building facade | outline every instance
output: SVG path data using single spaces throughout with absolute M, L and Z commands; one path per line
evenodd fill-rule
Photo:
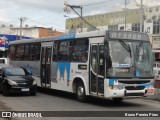
M 52 30 L 51 28 L 35 27 L 23 27 L 22 29 L 14 27 L 11 26 L 7 27 L 3 25 L 4 26 L 0 27 L 0 57 L 7 57 L 8 43 L 11 41 L 23 39 L 37 38 L 42 37 L 55 36 L 64 34 L 63 32 L 55 31 L 57 30 Z M 21 31 L 21 36 L 20 33 L 20 29 Z
M 80 32 L 82 26 L 83 29 L 83 32 L 98 30 L 93 27 L 94 26 L 97 28 L 100 30 L 106 30 L 110 29 L 121 30 L 125 30 L 140 31 L 140 16 L 141 14 L 140 9 L 125 9 L 127 10 L 114 12 L 93 15 L 89 16 L 84 16 L 83 18 L 87 21 L 87 22 L 86 22 L 84 20 L 82 25 L 81 24 L 81 20 L 79 17 L 75 18 L 71 18 L 66 20 L 66 31 L 67 33 L 76 32 Z M 145 32 L 149 34 L 159 34 L 160 32 L 160 6 L 154 6 L 152 7 L 145 7 L 143 10 L 143 32 Z M 92 26 L 87 23 L 88 22 L 91 24 L 94 25 Z
M 78 18 L 71 18 L 66 20 L 66 32 L 69 33 L 81 32 L 81 26 L 82 28 L 82 32 L 92 31 L 99 30 L 119 30 L 136 31 L 140 31 L 140 21 L 141 13 L 140 9 L 127 9 L 123 11 L 121 11 L 113 12 L 101 14 L 86 16 L 83 17 L 87 22 L 83 21 L 82 26 L 81 23 L 81 19 L 77 17 Z M 153 53 L 154 51 L 156 60 L 160 62 L 160 4 L 159 6 L 147 7 L 143 8 L 142 31 L 149 34 L 151 43 L 153 48 Z M 88 21 L 91 25 L 90 25 L 87 23 Z
M 23 27 L 22 29 L 18 27 L 8 27 L 2 26 L 4 27 L 0 27 L 0 34 L 8 34 L 20 36 L 20 30 L 21 32 L 21 36 L 23 37 L 25 36 L 35 38 L 44 37 L 51 36 L 55 36 L 64 34 L 64 33 L 59 31 L 53 30 L 52 29 L 52 28 L 36 27 Z

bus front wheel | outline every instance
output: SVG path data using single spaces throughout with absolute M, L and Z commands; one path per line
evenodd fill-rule
M 84 85 L 82 84 L 78 85 L 77 84 L 76 91 L 76 96 L 78 100 L 78 101 L 83 102 L 87 101 L 86 100 L 86 97 Z

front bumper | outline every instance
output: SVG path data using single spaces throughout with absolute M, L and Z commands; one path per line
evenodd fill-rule
M 10 93 L 30 93 L 38 91 L 37 90 L 37 85 L 33 85 L 29 87 L 22 87 L 14 86 L 10 86 L 8 89 Z

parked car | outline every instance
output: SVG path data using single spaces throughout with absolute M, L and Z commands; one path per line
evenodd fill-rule
M 30 72 L 27 71 L 27 69 L 20 67 L 5 66 L 0 69 L 0 89 L 2 92 L 4 96 L 7 96 L 11 93 L 26 93 L 26 92 L 31 94 L 32 95 L 36 95 L 37 89 L 37 85 L 35 80 L 32 76 Z

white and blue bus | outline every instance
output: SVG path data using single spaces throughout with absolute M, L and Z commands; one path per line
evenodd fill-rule
M 27 39 L 10 42 L 9 47 L 9 54 L 10 64 L 17 66 L 22 66 L 30 69 L 37 80 L 37 85 L 40 87 L 59 90 L 76 93 L 78 100 L 83 101 L 85 100 L 86 96 L 95 96 L 107 98 L 113 98 L 111 99 L 121 101 L 124 97 L 135 96 L 143 96 L 147 94 L 147 92 L 153 92 L 153 81 L 154 77 L 153 72 L 153 58 L 152 53 L 151 46 L 148 35 L 144 33 L 135 32 L 127 31 L 98 31 L 82 33 L 71 34 L 67 34 L 60 36 L 32 39 Z

